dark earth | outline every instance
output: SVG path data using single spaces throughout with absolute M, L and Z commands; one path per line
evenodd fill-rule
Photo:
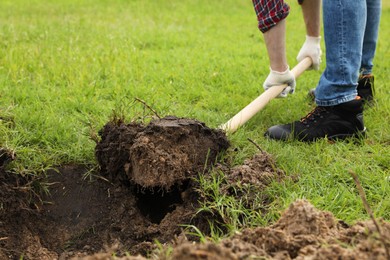
M 299 200 L 290 205 L 275 224 L 266 227 L 244 228 L 239 232 L 222 240 L 218 243 L 200 242 L 199 238 L 186 232 L 186 227 L 195 226 L 206 235 L 210 233 L 208 220 L 223 225 L 224 219 L 217 214 L 198 212 L 199 205 L 211 199 L 199 190 L 199 174 L 210 179 L 213 172 L 220 171 L 226 176 L 220 188 L 226 195 L 238 197 L 249 208 L 272 181 L 281 182 L 287 179 L 284 172 L 277 168 L 271 155 L 261 151 L 240 165 L 232 167 L 227 161 L 221 161 L 221 155 L 228 152 L 229 143 L 225 134 L 219 130 L 209 128 L 203 123 L 196 120 L 172 117 L 153 120 L 148 124 L 131 123 L 127 124 L 118 119 L 108 122 L 99 133 L 100 137 L 95 149 L 96 158 L 100 166 L 98 171 L 81 165 L 70 165 L 60 166 L 46 172 L 46 176 L 39 179 L 15 174 L 7 170 L 7 166 L 17 155 L 6 149 L 0 149 L 0 259 L 219 259 L 223 260 L 236 259 L 389 259 L 384 247 L 390 247 L 390 223 L 380 220 L 381 236 L 372 221 L 364 221 L 351 225 L 337 219 L 329 212 L 320 211 L 304 200 Z M 37 193 L 38 188 L 45 184 L 49 193 Z M 271 200 L 265 194 L 261 198 L 265 206 Z

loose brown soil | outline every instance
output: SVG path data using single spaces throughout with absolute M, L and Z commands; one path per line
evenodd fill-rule
M 247 229 L 216 244 L 210 243 L 184 243 L 175 247 L 172 255 L 174 259 L 219 259 L 223 260 L 248 259 L 344 259 L 388 259 L 386 253 L 384 245 L 380 241 L 378 233 L 372 221 L 359 222 L 354 225 L 350 226 L 340 220 L 336 220 L 330 212 L 321 211 L 313 207 L 308 201 L 298 200 L 290 205 L 275 224 L 268 227 L 262 227 Z M 380 220 L 381 232 L 388 248 L 390 247 L 390 223 Z
M 95 151 L 101 170 L 93 173 L 85 167 L 78 165 L 61 166 L 47 172 L 47 178 L 38 180 L 10 173 L 5 170 L 5 165 L 16 157 L 11 151 L 0 149 L 0 259 L 111 259 L 114 252 L 119 259 L 167 259 L 167 250 L 156 251 L 159 244 L 173 247 L 172 259 L 328 259 L 385 259 L 385 251 L 371 222 L 363 222 L 350 226 L 335 219 L 331 213 L 319 211 L 306 201 L 296 201 L 283 213 L 279 221 L 272 226 L 247 229 L 218 243 L 201 243 L 185 232 L 185 226 L 192 225 L 208 235 L 209 229 L 208 220 L 218 219 L 217 224 L 224 221 L 216 214 L 197 213 L 199 204 L 210 198 L 199 193 L 198 177 L 200 173 L 207 178 L 211 176 L 212 168 L 224 173 L 225 179 L 220 188 L 227 196 L 236 196 L 250 207 L 254 199 L 265 190 L 271 181 L 283 181 L 286 175 L 276 167 L 271 156 L 262 151 L 242 164 L 231 168 L 226 162 L 221 162 L 218 156 L 230 147 L 226 137 L 221 131 L 208 128 L 204 123 L 195 120 L 166 117 L 144 125 L 132 123 L 128 124 L 119 121 L 107 123 L 100 133 L 101 140 L 97 144 Z M 37 195 L 32 192 L 38 182 L 48 184 L 49 195 Z M 390 238 L 390 224 L 381 221 L 382 232 L 388 243 Z M 267 203 L 269 199 L 264 193 L 263 202 Z M 125 256 L 128 252 L 135 257 Z

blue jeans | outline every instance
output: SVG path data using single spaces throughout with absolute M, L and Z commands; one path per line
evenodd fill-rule
M 378 35 L 379 24 L 381 8 L 381 0 L 323 0 L 323 8 L 324 34 L 326 50 L 326 68 L 321 77 L 315 92 L 317 106 L 333 106 L 353 100 L 357 94 L 356 90 L 359 73 L 368 74 L 372 72 L 373 63 Z
M 368 75 L 372 73 L 373 64 L 373 60 L 375 53 L 377 43 L 378 35 L 379 24 L 381 13 L 381 0 L 366 0 L 367 4 L 367 17 L 363 45 L 362 60 L 360 70 L 361 75 Z

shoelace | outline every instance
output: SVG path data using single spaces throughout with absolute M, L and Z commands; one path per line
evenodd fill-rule
M 301 123 L 306 124 L 309 122 L 307 121 L 314 121 L 318 118 L 316 117 L 321 117 L 321 115 L 325 112 L 327 112 L 327 109 L 324 107 L 318 106 L 316 107 L 304 117 L 303 116 L 300 120 Z

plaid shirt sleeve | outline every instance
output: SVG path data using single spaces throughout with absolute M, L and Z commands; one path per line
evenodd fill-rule
M 274 26 L 279 22 L 287 17 L 289 13 L 290 8 L 287 3 L 284 3 L 284 0 L 252 0 L 255 12 L 256 12 L 258 23 L 258 27 L 260 31 L 264 33 L 270 29 Z

